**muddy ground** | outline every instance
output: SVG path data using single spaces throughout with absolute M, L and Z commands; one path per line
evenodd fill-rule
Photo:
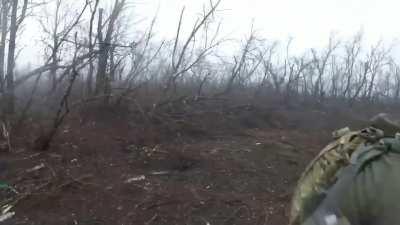
M 297 114 L 283 116 L 283 113 L 267 111 L 259 114 L 248 109 L 235 116 L 222 114 L 215 118 L 208 115 L 203 116 L 194 124 L 168 128 L 157 126 L 139 126 L 127 116 L 119 116 L 112 113 L 104 116 L 70 116 L 60 129 L 49 150 L 45 152 L 37 152 L 31 149 L 31 143 L 37 128 L 26 129 L 15 138 L 12 151 L 1 153 L 0 167 L 1 171 L 1 181 L 10 185 L 18 191 L 18 195 L 2 189 L 2 198 L 13 196 L 17 199 L 13 211 L 17 214 L 3 224 L 26 224 L 49 225 L 60 224 L 105 225 L 124 224 L 163 225 L 177 224 L 194 225 L 251 225 L 275 225 L 286 224 L 288 219 L 288 206 L 293 188 L 299 175 L 309 160 L 330 140 L 329 136 L 332 128 L 340 128 L 346 121 L 331 123 L 324 113 L 314 112 L 305 119 Z

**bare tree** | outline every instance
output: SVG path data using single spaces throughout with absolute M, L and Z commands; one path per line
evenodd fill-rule
M 288 79 L 286 83 L 286 88 L 285 93 L 286 91 L 285 98 L 285 102 L 287 102 L 295 96 L 292 95 L 298 95 L 299 93 L 299 89 L 301 76 L 306 69 L 312 62 L 313 61 L 307 61 L 307 60 L 304 56 L 302 57 L 293 59 L 294 62 L 292 64 L 288 59 L 289 69 L 289 74 Z
M 217 40 L 219 31 L 219 25 L 217 28 L 211 38 L 204 38 L 204 44 L 196 45 L 196 38 L 202 28 L 206 27 L 213 18 L 214 13 L 220 4 L 221 0 L 219 0 L 214 4 L 211 0 L 209 10 L 204 10 L 204 12 L 201 16 L 195 23 L 187 38 L 182 43 L 182 47 L 180 47 L 181 32 L 184 12 L 184 7 L 181 12 L 177 30 L 171 56 L 171 61 L 166 70 L 165 76 L 166 80 L 162 88 L 162 95 L 154 102 L 151 114 L 153 114 L 160 105 L 165 105 L 169 102 L 174 101 L 173 99 L 177 89 L 177 81 L 192 68 L 207 57 L 215 47 L 221 44 L 223 40 Z M 183 99 L 187 96 L 178 96 L 177 99 Z M 209 35 L 206 31 L 207 37 Z
M 77 40 L 77 33 L 75 33 L 75 49 L 73 59 L 71 64 L 67 70 L 65 70 L 65 74 L 69 74 L 70 78 L 66 89 L 61 99 L 59 107 L 57 111 L 53 120 L 53 123 L 49 130 L 46 131 L 38 137 L 35 141 L 34 149 L 39 151 L 43 151 L 48 149 L 50 144 L 58 129 L 70 111 L 69 104 L 69 98 L 71 94 L 73 85 L 74 85 L 75 81 L 79 75 L 79 70 L 86 66 L 80 66 L 77 60 L 80 47 Z
M 114 31 L 115 24 L 118 18 L 122 11 L 125 4 L 125 0 L 120 1 L 116 0 L 112 11 L 109 20 L 108 25 L 104 39 L 103 38 L 103 33 L 101 25 L 102 21 L 103 14 L 103 10 L 99 10 L 99 26 L 98 31 L 99 51 L 98 66 L 97 70 L 96 87 L 96 93 L 99 94 L 101 93 L 105 95 L 109 95 L 111 90 L 110 83 L 110 79 L 109 74 L 107 74 L 108 61 L 110 53 L 111 47 L 111 43 Z
M 394 81 L 394 84 L 393 97 L 395 101 L 399 101 L 400 99 L 400 69 L 399 67 L 393 59 L 390 62 L 390 70 L 393 75 L 395 83 Z
M 354 78 L 354 72 L 357 61 L 359 56 L 361 52 L 361 49 L 362 33 L 358 33 L 353 39 L 352 41 L 345 44 L 344 46 L 345 52 L 344 73 L 345 79 L 343 79 L 346 83 L 343 85 L 345 86 L 344 90 L 342 94 L 343 98 L 349 97 L 352 85 L 352 81 Z
M 372 61 L 368 61 L 363 64 L 362 62 L 360 68 L 362 71 L 358 74 L 360 74 L 358 79 L 355 84 L 355 90 L 352 96 L 350 97 L 349 98 L 349 103 L 351 107 L 359 95 L 361 92 L 362 88 L 366 85 L 367 79 L 367 75 L 370 70 L 371 67 L 370 62 Z
M 93 52 L 94 51 L 93 34 L 94 21 L 96 14 L 99 2 L 99 0 L 95 0 L 95 4 L 94 5 L 92 9 L 91 7 L 91 14 L 89 26 L 88 41 L 88 46 L 89 44 L 88 50 L 89 52 Z M 87 77 L 87 91 L 88 95 L 92 95 L 93 91 L 93 79 L 94 69 L 94 65 L 93 61 L 90 61 L 89 65 L 89 69 Z
M 160 53 L 163 49 L 165 45 L 165 41 L 162 41 L 159 45 L 152 48 L 151 43 L 154 35 L 153 30 L 156 19 L 154 17 L 147 32 L 137 41 L 132 43 L 132 47 L 128 55 L 128 63 L 130 66 L 122 82 L 122 86 L 123 90 L 117 99 L 117 104 L 121 103 L 122 99 L 135 92 L 141 87 L 149 82 L 152 78 L 146 76 L 151 70 L 152 65 L 159 59 L 156 58 L 161 57 Z M 159 66 L 158 69 L 161 70 L 162 66 Z
M 339 41 L 335 41 L 332 35 L 329 40 L 329 44 L 327 50 L 323 52 L 321 56 L 318 56 L 316 50 L 312 49 L 313 60 L 314 68 L 316 68 L 317 72 L 317 78 L 315 81 L 314 85 L 313 96 L 320 99 L 324 97 L 325 93 L 324 86 L 324 75 L 330 58 L 339 45 Z
M 42 41 L 49 52 L 49 57 L 48 61 L 50 68 L 49 72 L 49 76 L 51 83 L 50 93 L 56 90 L 59 78 L 57 75 L 58 66 L 61 60 L 60 56 L 62 53 L 62 49 L 65 43 L 69 42 L 69 36 L 73 29 L 79 24 L 84 13 L 90 2 L 86 1 L 84 6 L 80 12 L 75 15 L 73 15 L 72 11 L 65 8 L 70 6 L 64 5 L 62 0 L 54 0 L 55 10 L 54 14 L 47 12 L 46 8 L 43 9 L 45 15 L 39 20 L 43 33 L 45 34 Z
M 227 82 L 226 86 L 222 92 L 217 94 L 219 97 L 219 95 L 223 95 L 228 93 L 233 89 L 233 85 L 235 81 L 240 75 L 245 65 L 248 58 L 250 52 L 256 39 L 256 38 L 252 28 L 249 36 L 244 44 L 243 48 L 240 53 L 239 59 L 236 57 L 234 57 L 234 63 L 229 76 Z M 260 59 L 259 64 L 263 61 L 263 55 Z
M 6 42 L 8 30 L 8 20 L 9 8 L 9 4 L 8 0 L 2 0 L 1 5 L 1 32 L 0 51 L 0 92 L 4 91 L 5 82 L 4 81 L 5 75 L 4 77 L 5 70 L 4 66 Z
M 11 10 L 10 33 L 10 38 L 9 43 L 7 64 L 6 83 L 6 113 L 10 114 L 14 113 L 15 109 L 14 83 L 14 74 L 15 60 L 16 40 L 18 28 L 21 23 L 25 18 L 28 0 L 24 0 L 21 13 L 18 21 L 18 0 L 13 0 L 11 6 Z
M 265 51 L 268 53 L 264 54 L 264 55 L 260 53 L 260 55 L 263 55 L 262 64 L 262 70 L 261 75 L 262 77 L 254 93 L 254 98 L 258 97 L 263 88 L 265 87 L 270 78 L 269 66 L 273 64 L 272 63 L 271 61 L 273 56 L 275 52 L 276 47 L 278 44 L 279 43 L 275 42 L 270 46 L 269 45 Z
M 388 59 L 387 58 L 388 53 L 392 50 L 390 48 L 386 49 L 383 47 L 381 47 L 382 42 L 378 42 L 371 50 L 371 52 L 369 56 L 371 63 L 370 61 L 371 67 L 370 65 L 371 74 L 368 86 L 365 92 L 364 97 L 370 101 L 372 100 L 373 94 L 374 89 L 377 75 L 380 71 L 381 67 L 387 62 L 384 61 Z

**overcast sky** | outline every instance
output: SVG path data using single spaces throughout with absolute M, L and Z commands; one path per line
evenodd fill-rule
M 296 48 L 307 48 L 325 45 L 332 31 L 342 38 L 348 37 L 362 29 L 365 34 L 366 42 L 372 43 L 382 39 L 386 41 L 392 41 L 400 37 L 400 1 L 391 0 L 273 0 L 222 0 L 220 16 L 223 20 L 224 32 L 233 32 L 232 35 L 239 38 L 248 33 L 253 19 L 256 30 L 266 38 L 284 40 L 291 36 L 295 38 Z M 202 5 L 209 0 L 142 0 L 136 4 L 136 11 L 149 15 L 148 12 L 154 12 L 159 6 L 159 14 L 160 18 L 158 28 L 160 32 L 167 35 L 174 33 L 180 9 L 185 5 L 187 9 L 186 14 L 189 18 L 202 9 Z
M 345 39 L 350 37 L 360 30 L 364 31 L 365 43 L 369 45 L 374 43 L 381 39 L 388 43 L 400 38 L 400 1 L 392 0 L 265 0 L 223 0 L 218 12 L 218 17 L 222 22 L 222 33 L 230 37 L 239 39 L 248 34 L 252 23 L 257 33 L 264 38 L 271 40 L 278 40 L 285 41 L 290 37 L 294 37 L 293 47 L 295 51 L 302 51 L 314 47 L 321 47 L 326 45 L 331 33 L 335 33 L 338 38 Z M 184 27 L 190 27 L 197 13 L 201 12 L 204 4 L 209 4 L 209 0 L 129 0 L 132 4 L 132 21 L 142 21 L 138 27 L 146 27 L 153 16 L 158 12 L 158 20 L 155 28 L 160 37 L 171 38 L 175 34 L 181 7 L 186 6 Z M 23 37 L 31 42 L 40 35 L 39 27 L 33 28 L 28 26 L 27 30 L 29 34 Z M 32 59 L 32 50 L 27 50 L 24 56 Z M 100 0 L 110 4 L 115 0 Z M 65 0 L 76 3 L 77 0 Z

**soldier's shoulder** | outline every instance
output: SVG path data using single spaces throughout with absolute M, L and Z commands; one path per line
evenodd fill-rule
M 392 162 L 392 165 L 400 165 L 400 137 L 392 137 L 390 138 L 381 138 L 378 142 L 371 144 L 365 144 L 360 145 L 354 153 L 351 158 L 351 164 L 356 165 L 358 172 L 362 172 L 368 165 L 375 164 L 379 164 L 383 161 L 388 161 Z

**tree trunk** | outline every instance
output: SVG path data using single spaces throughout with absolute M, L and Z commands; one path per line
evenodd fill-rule
M 100 48 L 99 50 L 98 69 L 97 74 L 98 82 L 96 86 L 96 94 L 102 93 L 106 96 L 110 94 L 111 90 L 111 81 L 110 76 L 107 72 L 109 54 L 111 47 L 111 43 L 112 37 L 114 30 L 115 23 L 118 17 L 122 10 L 126 0 L 121 0 L 123 1 L 116 0 L 113 10 L 110 17 L 105 37 L 103 41 L 101 27 L 99 27 L 98 32 L 99 38 L 98 36 Z M 99 24 L 102 19 L 102 9 L 99 16 Z M 107 104 L 107 98 L 106 99 Z
M 5 60 L 5 49 L 8 27 L 8 12 L 9 10 L 8 5 L 8 1 L 6 0 L 2 0 L 1 20 L 1 33 L 0 52 L 0 92 L 4 92 L 5 82 L 4 83 L 5 75 L 5 70 L 4 66 Z
M 97 8 L 99 3 L 99 0 L 96 0 L 94 8 L 92 12 L 90 20 L 88 40 L 89 40 L 89 53 L 93 52 L 94 51 L 93 40 L 92 40 L 94 21 L 95 17 Z M 93 94 L 93 83 L 94 65 L 92 58 L 89 63 L 89 70 L 87 80 L 87 85 L 86 83 L 87 89 L 87 93 L 89 96 Z
M 370 101 L 372 101 L 373 93 L 375 85 L 375 82 L 376 72 L 374 69 L 374 73 L 373 71 L 370 82 L 368 88 L 367 95 L 367 99 Z
M 57 63 L 58 65 L 57 58 L 57 53 L 58 49 L 57 46 L 58 44 L 58 40 L 56 36 L 54 36 L 52 54 L 51 56 L 52 60 L 52 65 L 50 71 L 51 81 L 52 83 L 51 92 L 55 91 L 57 87 Z
M 56 10 L 54 18 L 54 26 L 52 32 L 53 32 L 52 36 L 53 40 L 52 52 L 51 56 L 52 64 L 50 71 L 51 81 L 52 83 L 51 92 L 55 91 L 57 87 L 57 75 L 58 55 L 58 49 L 59 45 L 58 36 L 59 16 L 59 12 L 61 4 L 61 0 L 56 1 Z
M 7 113 L 12 114 L 14 113 L 15 109 L 14 83 L 14 78 L 15 56 L 16 41 L 17 25 L 17 18 L 18 0 L 13 0 L 12 5 L 11 21 L 10 28 L 10 37 L 8 53 L 8 61 L 7 65 L 6 86 L 7 109 Z
M 96 77 L 96 89 L 95 91 L 96 95 L 100 94 L 101 92 L 104 88 L 105 72 L 106 72 L 102 65 L 106 64 L 107 59 L 105 58 L 104 60 L 104 53 L 105 49 L 103 39 L 102 29 L 103 13 L 104 9 L 100 8 L 99 11 L 98 25 L 97 32 L 97 37 L 99 45 L 99 52 L 98 65 L 98 69 Z
M 115 74 L 116 68 L 115 61 L 114 50 L 115 52 L 115 48 L 114 46 L 110 48 L 110 66 L 109 70 L 110 78 L 111 81 L 115 81 Z

